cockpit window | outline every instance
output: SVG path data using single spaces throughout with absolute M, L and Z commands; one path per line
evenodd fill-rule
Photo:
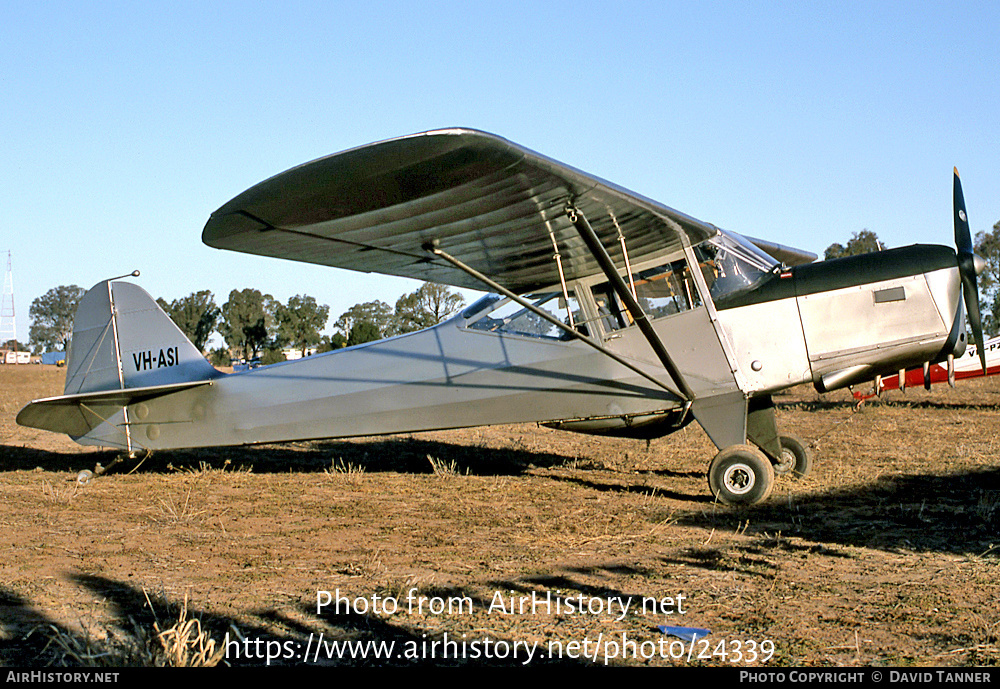
M 714 302 L 718 303 L 755 287 L 766 279 L 779 273 L 780 265 L 775 260 L 739 236 L 721 233 L 695 247 L 695 253 Z
M 685 260 L 681 259 L 673 262 L 636 273 L 633 278 L 635 286 L 637 299 L 644 312 L 654 318 L 664 317 L 700 306 L 701 301 Z
M 634 273 L 630 282 L 634 285 L 636 299 L 645 314 L 655 319 L 683 312 L 701 306 L 701 300 L 687 263 L 683 258 L 675 261 Z M 603 282 L 591 288 L 604 330 L 606 334 L 633 325 L 633 319 L 621 304 L 609 283 Z
M 693 248 L 713 301 L 717 304 L 753 288 L 780 271 L 779 263 L 740 236 L 721 233 Z M 681 259 L 632 273 L 630 282 L 643 313 L 654 319 L 666 317 L 701 307 L 704 295 L 700 295 L 687 260 Z M 604 282 L 589 287 L 596 313 L 589 317 L 584 313 L 572 289 L 567 290 L 568 299 L 561 290 L 523 295 L 523 299 L 586 336 L 596 336 L 594 324 L 598 322 L 606 337 L 633 324 L 633 318 L 625 309 L 609 283 Z M 512 300 L 491 293 L 480 299 L 462 312 L 468 329 L 527 337 L 561 340 L 572 339 L 572 335 Z
M 473 319 L 466 327 L 476 330 L 547 339 L 564 340 L 573 338 L 570 334 L 510 299 L 504 299 L 496 295 L 488 295 L 468 309 L 463 315 Z M 571 289 L 568 301 L 561 292 L 553 292 L 525 295 L 525 299 L 564 323 L 571 326 L 581 322 L 582 318 L 579 305 Z M 487 299 L 492 301 L 483 304 Z M 492 309 L 487 308 L 492 303 Z
M 462 312 L 462 317 L 467 320 L 471 319 L 495 304 L 503 298 L 499 295 L 490 293 L 480 298 Z

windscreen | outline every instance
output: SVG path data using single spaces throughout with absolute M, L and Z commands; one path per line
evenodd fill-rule
M 714 302 L 719 303 L 740 294 L 757 286 L 765 280 L 777 274 L 781 264 L 738 235 L 721 233 L 695 247 L 695 252 Z

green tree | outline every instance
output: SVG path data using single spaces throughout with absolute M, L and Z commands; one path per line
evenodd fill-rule
M 983 315 L 983 323 L 984 331 L 991 337 L 997 334 L 1000 329 L 1000 221 L 994 224 L 991 232 L 980 232 L 976 233 L 974 251 L 986 261 L 986 268 L 978 278 L 978 282 L 980 297 L 980 308 Z
M 73 320 L 78 304 L 86 292 L 83 288 L 75 285 L 53 287 L 44 295 L 35 299 L 30 306 L 29 312 L 32 322 L 29 332 L 29 340 L 35 354 L 50 350 L 66 350 L 72 336 Z
M 289 299 L 287 304 L 279 309 L 277 314 L 278 332 L 282 340 L 294 346 L 301 351 L 304 357 L 309 348 L 321 344 L 321 331 L 325 328 L 329 315 L 329 307 L 325 305 L 319 305 L 313 297 L 305 295 L 295 295 Z
M 317 352 L 320 353 L 327 352 L 346 347 L 347 345 L 347 339 L 343 334 L 336 332 L 331 336 L 323 335 L 317 348 Z
M 863 229 L 862 231 L 853 233 L 852 239 L 848 241 L 846 247 L 838 243 L 831 244 L 824 252 L 824 259 L 829 260 L 848 256 L 852 256 L 884 250 L 887 247 L 880 241 L 875 233 L 867 229 Z
M 256 358 L 259 352 L 268 345 L 270 338 L 269 329 L 273 328 L 274 316 L 273 312 L 275 301 L 270 295 L 265 295 L 256 289 L 249 288 L 242 290 L 232 290 L 227 301 L 221 308 L 221 318 L 219 330 L 229 347 L 240 354 L 243 359 L 250 360 Z
M 281 362 L 286 361 L 286 357 L 280 348 L 270 346 L 265 348 L 260 358 L 261 365 L 269 365 Z
M 367 321 L 374 326 L 379 333 L 379 337 L 391 330 L 393 321 L 393 310 L 387 303 L 380 301 L 372 301 L 355 305 L 340 315 L 333 326 L 348 338 L 354 326 L 361 321 Z
M 380 331 L 374 323 L 368 320 L 360 320 L 355 322 L 352 326 L 346 342 L 347 347 L 353 346 L 381 339 L 382 336 Z
M 284 307 L 279 301 L 275 299 L 268 293 L 263 296 L 263 305 L 265 316 L 265 326 L 266 338 L 265 347 L 281 349 L 287 345 L 287 341 L 279 331 L 279 319 Z
M 225 367 L 230 365 L 231 359 L 229 350 L 225 347 L 220 346 L 212 350 L 209 355 L 209 360 L 212 365 L 218 367 Z
M 26 351 L 26 347 L 16 339 L 7 340 L 7 341 L 0 345 L 0 350 L 19 351 Z
M 204 352 L 207 342 L 215 330 L 221 313 L 214 301 L 214 296 L 210 290 L 202 290 L 168 303 L 162 299 L 156 299 L 160 306 L 180 329 L 192 342 L 198 350 Z
M 443 285 L 432 283 L 425 283 L 418 290 L 400 297 L 396 302 L 391 334 L 411 332 L 435 325 L 456 312 L 465 305 L 465 299 L 458 293 Z

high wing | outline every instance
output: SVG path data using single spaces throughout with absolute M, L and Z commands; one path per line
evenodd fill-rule
M 384 273 L 479 290 L 482 284 L 464 272 L 427 253 L 424 245 L 436 239 L 447 252 L 514 292 L 524 293 L 560 282 L 554 253 L 559 253 L 567 281 L 597 273 L 602 270 L 565 213 L 569 203 L 587 218 L 606 247 L 619 247 L 619 236 L 626 237 L 629 257 L 633 264 L 677 252 L 686 244 L 696 244 L 718 233 L 718 228 L 493 135 L 469 129 L 441 129 L 370 144 L 310 162 L 270 178 L 234 198 L 212 214 L 203 231 L 203 241 L 212 247 L 334 266 L 359 271 Z

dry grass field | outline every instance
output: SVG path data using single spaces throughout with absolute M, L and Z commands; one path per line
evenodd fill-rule
M 814 445 L 815 473 L 803 481 L 780 479 L 769 502 L 751 509 L 734 509 L 712 504 L 704 472 L 715 450 L 697 425 L 653 442 L 593 438 L 529 426 L 510 426 L 354 440 L 157 453 L 131 474 L 128 467 L 79 486 L 76 474 L 114 456 L 77 446 L 67 438 L 15 426 L 16 411 L 30 399 L 62 393 L 63 370 L 42 366 L 0 367 L 0 642 L 0 663 L 11 665 L 215 662 L 226 648 L 231 665 L 275 663 L 348 665 L 471 664 L 754 665 L 995 665 L 1000 663 L 1000 464 L 1000 378 L 960 383 L 958 388 L 895 392 L 855 413 L 848 391 L 823 395 L 802 387 L 778 398 L 779 425 Z M 659 624 L 704 628 L 711 634 L 691 646 L 660 632 Z M 564 607 L 509 608 L 532 595 Z M 317 611 L 317 597 L 327 590 L 343 598 Z M 391 644 L 392 658 L 375 658 Z

